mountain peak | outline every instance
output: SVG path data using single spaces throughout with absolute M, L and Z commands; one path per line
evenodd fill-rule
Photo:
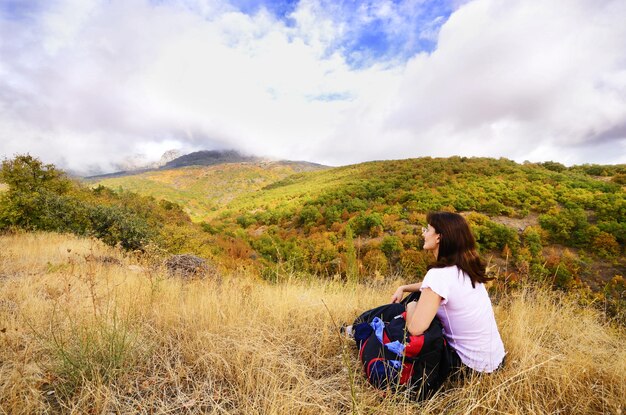
M 169 162 L 181 156 L 182 154 L 178 149 L 172 149 L 165 152 L 158 161 L 149 161 L 147 156 L 143 154 L 135 154 L 127 157 L 117 164 L 116 166 L 118 170 L 126 172 L 142 171 L 148 169 L 157 169 L 165 165 Z
M 160 169 L 168 169 L 189 166 L 208 166 L 218 164 L 227 163 L 256 162 L 265 161 L 267 160 L 259 157 L 242 155 L 242 154 L 235 150 L 204 150 L 187 154 L 176 158 L 166 163 Z

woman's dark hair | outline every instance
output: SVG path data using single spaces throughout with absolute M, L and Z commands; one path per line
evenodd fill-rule
M 486 266 L 477 253 L 475 240 L 465 219 L 459 214 L 447 212 L 432 212 L 427 215 L 427 221 L 435 230 L 440 235 L 438 255 L 436 262 L 427 268 L 441 268 L 455 265 L 463 271 L 470 277 L 473 289 L 476 282 L 483 283 L 493 279 L 486 277 Z

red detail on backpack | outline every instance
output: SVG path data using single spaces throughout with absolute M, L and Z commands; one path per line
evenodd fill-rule
M 362 360 L 363 360 L 362 357 L 365 346 L 369 340 L 369 338 L 367 338 L 362 344 L 360 349 L 359 352 L 359 359 Z
M 401 315 L 404 320 L 406 321 L 407 314 L 405 310 Z
M 366 371 L 367 378 L 369 379 L 370 375 L 371 367 L 372 364 L 377 361 L 385 361 L 385 359 L 383 358 L 375 358 L 371 360 L 370 361 L 367 366 Z
M 390 340 L 385 330 L 383 330 L 383 345 L 387 344 L 391 341 Z
M 409 336 L 409 340 L 405 346 L 405 356 L 413 358 L 417 356 L 421 351 L 424 344 L 424 334 L 417 336 L 412 336 L 414 335 Z
M 414 364 L 412 363 L 404 363 L 403 366 L 399 382 L 402 385 L 406 384 L 409 381 L 413 374 L 413 370 Z

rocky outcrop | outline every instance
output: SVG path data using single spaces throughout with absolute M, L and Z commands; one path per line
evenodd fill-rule
M 185 279 L 196 278 L 203 278 L 209 276 L 214 276 L 216 273 L 216 268 L 206 260 L 197 256 L 189 254 L 183 254 L 179 255 L 175 255 L 166 260 L 164 264 L 170 277 L 180 277 Z

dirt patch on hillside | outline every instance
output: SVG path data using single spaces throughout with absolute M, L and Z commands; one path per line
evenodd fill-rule
M 526 217 L 522 218 L 515 218 L 504 216 L 495 216 L 490 219 L 497 223 L 502 224 L 515 229 L 519 231 L 523 231 L 526 227 L 531 226 L 538 226 L 538 213 L 529 213 Z
M 619 275 L 626 276 L 626 261 L 622 259 L 613 263 L 606 261 L 595 261 L 590 265 L 589 274 L 585 280 L 594 291 L 602 290 L 613 277 Z
M 580 273 L 580 277 L 583 282 L 587 283 L 593 291 L 601 291 L 612 278 L 617 275 L 626 276 L 626 258 L 621 257 L 613 260 L 600 258 L 593 256 L 587 256 L 587 259 L 580 263 L 581 268 Z M 573 254 L 575 259 L 579 260 L 582 252 L 580 249 L 556 244 L 544 247 L 543 254 L 544 258 L 553 257 L 562 257 Z

